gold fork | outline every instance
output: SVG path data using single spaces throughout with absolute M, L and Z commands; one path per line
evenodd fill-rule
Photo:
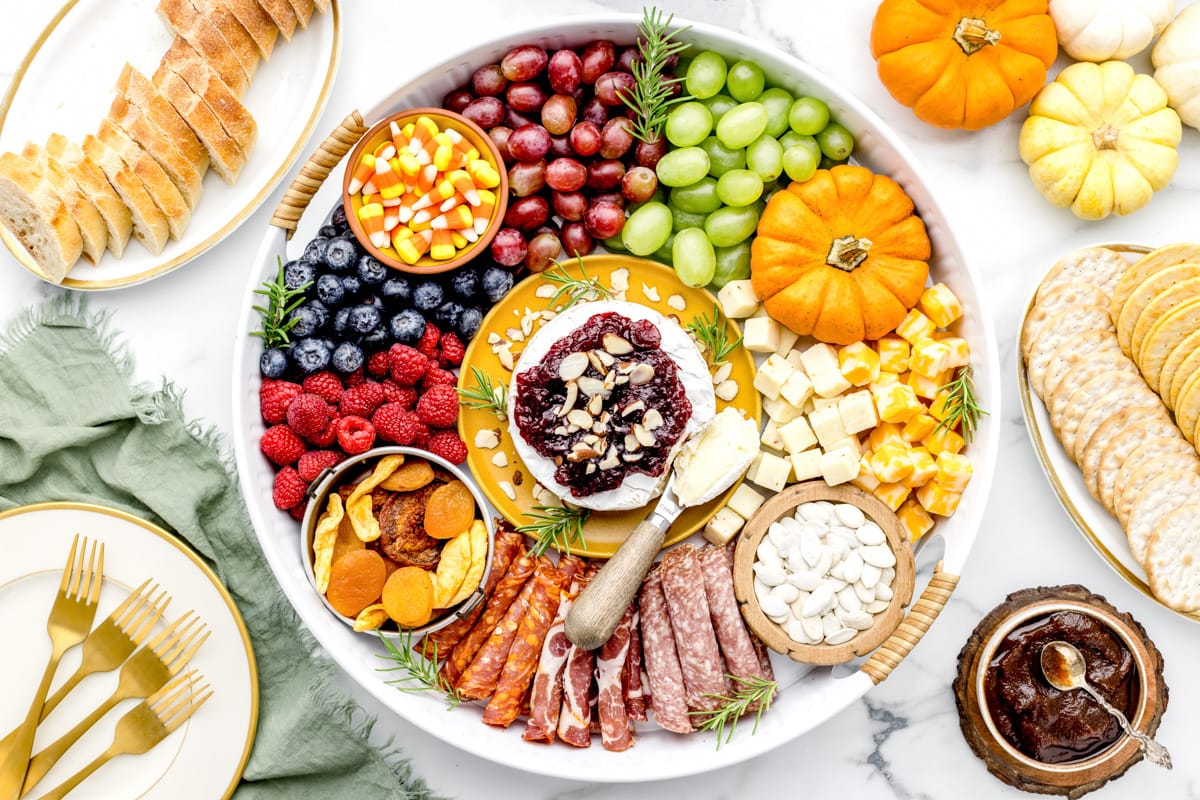
M 20 797 L 36 731 L 49 686 L 64 652 L 84 641 L 94 620 L 103 572 L 104 546 L 93 541 L 84 567 L 84 551 L 89 550 L 87 538 L 75 535 L 58 593 L 47 622 L 47 631 L 52 644 L 52 652 L 27 714 L 11 743 L 0 767 L 0 800 L 16 800 Z
M 110 697 L 69 731 L 32 758 L 24 781 L 22 794 L 32 788 L 82 735 L 119 703 L 129 698 L 144 698 L 161 689 L 173 677 L 177 675 L 207 638 L 210 632 L 190 610 L 133 654 L 121 669 L 117 688 Z
M 139 755 L 147 752 L 174 731 L 196 711 L 213 694 L 207 684 L 195 686 L 198 676 L 194 669 L 167 684 L 153 695 L 129 711 L 118 721 L 112 744 L 101 754 L 78 772 L 43 796 L 39 800 L 60 800 L 99 768 L 115 757 L 126 754 Z

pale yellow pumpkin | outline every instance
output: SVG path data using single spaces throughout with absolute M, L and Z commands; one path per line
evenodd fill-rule
M 1200 128 L 1200 3 L 1184 9 L 1165 31 L 1152 51 L 1152 62 L 1155 68 L 1154 78 L 1167 93 L 1171 107 L 1175 109 L 1185 124 Z

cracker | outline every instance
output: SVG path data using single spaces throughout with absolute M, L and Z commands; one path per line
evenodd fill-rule
M 1183 360 L 1172 377 L 1171 384 L 1163 387 L 1163 400 L 1166 405 L 1173 410 L 1177 405 L 1184 387 L 1188 382 L 1200 369 L 1200 349 L 1188 354 Z
M 1115 318 L 1119 318 L 1125 303 L 1136 288 L 1150 276 L 1158 271 L 1181 263 L 1200 261 L 1200 244 L 1178 243 L 1159 248 L 1144 256 L 1127 269 L 1111 292 L 1112 296 L 1111 314 Z
M 1145 565 L 1148 540 L 1160 521 L 1172 511 L 1200 497 L 1200 476 L 1192 472 L 1173 473 L 1164 471 L 1148 482 L 1132 506 L 1125 529 L 1131 552 L 1139 563 Z
M 1114 332 L 1106 330 L 1089 331 L 1063 339 L 1050 330 L 1044 330 L 1035 343 L 1028 365 L 1029 382 L 1042 397 L 1054 393 L 1065 374 L 1080 361 L 1107 351 L 1121 355 Z M 1043 351 L 1042 338 L 1051 339 L 1060 342 L 1057 346 Z M 1035 368 L 1043 352 L 1050 353 L 1039 373 Z M 1039 389 L 1038 380 L 1042 383 Z
M 1044 294 L 1040 294 L 1033 307 L 1026 316 L 1022 329 L 1020 343 L 1022 354 L 1027 358 L 1035 339 L 1052 317 L 1067 311 L 1082 307 L 1093 306 L 1101 308 L 1108 316 L 1108 304 L 1106 295 L 1092 284 L 1071 282 L 1058 284 Z
M 1136 287 L 1122 308 L 1119 316 L 1114 318 L 1118 339 L 1124 352 L 1131 354 L 1130 343 L 1138 320 L 1154 299 L 1165 291 L 1174 287 L 1184 281 L 1200 277 L 1200 264 L 1186 263 L 1172 266 L 1150 276 Z
M 1144 363 L 1144 346 L 1147 342 L 1149 333 L 1162 318 L 1170 313 L 1174 313 L 1191 302 L 1200 299 L 1200 278 L 1191 278 L 1168 288 L 1153 297 L 1138 317 L 1131 336 L 1130 345 L 1131 356 L 1140 365 Z M 1168 336 L 1169 348 L 1160 346 L 1158 350 L 1163 360 L 1179 338 Z M 1187 330 L 1195 330 L 1194 326 Z
M 1080 282 L 1092 284 L 1111 297 L 1116 286 L 1129 267 L 1129 262 L 1117 252 L 1101 247 L 1091 247 L 1077 250 L 1060 259 L 1044 277 L 1037 292 L 1039 299 L 1057 285 L 1070 282 Z
M 1104 405 L 1098 404 L 1084 417 L 1077 435 L 1077 445 L 1076 462 L 1079 466 L 1091 494 L 1099 501 L 1097 474 L 1101 455 L 1110 442 L 1122 431 L 1126 429 L 1134 422 L 1158 418 L 1169 421 L 1161 405 L 1157 403 L 1134 406 L 1128 406 L 1102 416 L 1098 412 Z
M 1064 402 L 1057 405 L 1061 411 L 1056 421 L 1052 417 L 1052 422 L 1068 455 L 1074 459 L 1077 445 L 1077 436 L 1083 419 L 1094 405 L 1103 402 L 1103 398 L 1114 392 L 1120 399 L 1110 404 L 1110 408 L 1130 407 L 1136 405 L 1144 405 L 1157 399 L 1137 376 L 1136 371 L 1130 372 L 1122 368 L 1101 373 L 1084 384 Z
M 1178 430 L 1170 420 L 1155 419 L 1134 424 L 1117 434 L 1101 455 L 1096 477 L 1099 501 L 1115 516 L 1118 499 L 1116 483 L 1121 469 L 1133 457 L 1139 462 L 1168 453 L 1182 453 L 1188 445 L 1179 434 Z
M 1168 311 L 1160 318 L 1146 335 L 1142 349 L 1138 356 L 1139 363 L 1156 364 L 1193 332 L 1200 328 L 1200 298 L 1192 298 Z
M 1186 376 L 1200 368 L 1200 328 L 1187 335 L 1172 348 L 1159 373 L 1156 389 L 1167 406 L 1174 408 L 1170 393 L 1175 378 L 1179 376 L 1186 380 Z M 1181 374 L 1180 370 L 1186 366 L 1186 371 Z
M 1200 372 L 1196 372 L 1188 379 L 1180 393 L 1174 410 L 1176 423 L 1184 437 L 1190 442 L 1195 443 L 1195 432 L 1197 424 L 1200 420 Z
M 1148 542 L 1145 566 L 1151 590 L 1160 601 L 1177 611 L 1192 612 L 1200 609 L 1200 504 L 1187 504 L 1179 507 L 1159 521 Z
M 1160 475 L 1165 473 L 1178 475 L 1183 473 L 1200 471 L 1200 463 L 1197 459 L 1195 450 L 1180 450 L 1143 461 L 1133 462 L 1139 465 L 1127 472 L 1119 472 L 1117 482 L 1118 500 L 1116 506 L 1116 515 L 1123 527 L 1127 527 L 1130 516 L 1140 497 L 1151 482 Z M 1187 448 L 1186 442 L 1179 441 Z
M 1069 400 L 1072 394 L 1094 378 L 1110 372 L 1126 376 L 1125 380 L 1130 380 L 1138 376 L 1136 368 L 1131 361 L 1118 351 L 1098 354 L 1080 362 L 1070 369 L 1056 387 L 1054 393 L 1047 393 L 1046 404 L 1054 430 L 1058 431 Z M 1087 410 L 1081 408 L 1080 413 Z

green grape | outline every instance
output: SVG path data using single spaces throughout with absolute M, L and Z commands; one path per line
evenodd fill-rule
M 670 187 L 678 187 L 687 186 L 698 181 L 708 173 L 710 165 L 708 153 L 699 147 L 692 146 L 670 151 L 661 158 L 656 166 L 656 173 L 660 182 Z
M 727 70 L 726 62 L 720 54 L 710 51 L 705 51 L 696 55 L 688 67 L 685 82 L 686 89 L 691 96 L 697 99 L 703 99 L 711 97 L 719 93 L 724 86 L 726 80 Z
M 784 134 L 789 128 L 788 116 L 793 100 L 792 95 L 784 89 L 773 87 L 764 91 L 757 99 L 768 111 L 768 122 L 764 133 L 773 138 L 777 138 Z
M 797 145 L 784 151 L 783 158 L 783 165 L 788 177 L 795 181 L 807 181 L 812 177 L 818 167 L 819 161 L 819 149 L 815 155 L 809 147 L 802 145 Z
M 710 112 L 714 125 L 730 110 L 738 105 L 736 101 L 727 94 L 721 93 L 705 99 L 702 101 L 705 106 Z
M 746 159 L 748 168 L 757 175 L 764 182 L 774 181 L 783 172 L 783 149 L 777 140 L 765 133 L 749 145 L 746 149 Z
M 682 83 L 689 69 L 692 59 L 690 56 L 682 55 L 678 57 L 676 64 L 671 71 L 676 77 Z
M 689 213 L 698 214 L 708 214 L 719 208 L 722 204 L 717 189 L 718 184 L 716 179 L 707 176 L 692 184 L 672 189 L 669 199 L 669 204 L 673 207 Z
M 600 242 L 607 251 L 617 253 L 626 253 L 627 251 L 622 241 L 620 233 L 616 235 Z
M 733 280 L 744 280 L 750 277 L 751 244 L 748 240 L 732 246 L 715 248 L 716 269 L 711 283 L 712 287 L 718 290 Z
M 704 213 L 696 213 L 684 211 L 672 205 L 671 210 L 673 221 L 673 231 L 676 233 L 687 228 L 703 228 L 707 215 Z
M 700 144 L 711 132 L 713 124 L 712 115 L 704 104 L 693 101 L 678 105 L 668 115 L 665 125 L 665 133 L 669 142 L 677 147 L 686 147 Z
M 764 133 L 768 120 L 767 110 L 762 104 L 755 102 L 747 102 L 739 105 L 725 114 L 716 125 L 716 136 L 728 148 L 744 148 Z
M 663 264 L 671 265 L 673 256 L 673 244 L 675 240 L 675 233 L 671 233 L 664 244 L 649 257 Z
M 846 161 L 853 150 L 854 142 L 852 134 L 844 127 L 837 123 L 831 123 L 816 135 L 816 140 L 822 153 L 832 161 Z
M 763 91 L 765 83 L 765 77 L 762 70 L 758 65 L 748 61 L 738 61 L 730 67 L 728 71 L 726 87 L 730 95 L 737 101 L 744 102 L 755 100 Z
M 713 280 L 716 267 L 716 258 L 713 246 L 704 230 L 696 228 L 689 228 L 676 233 L 672 249 L 672 262 L 681 281 L 686 285 L 692 287 L 704 286 Z
M 820 160 L 820 169 L 827 170 L 837 166 L 843 165 L 847 163 L 846 161 L 833 160 L 823 155 Z
M 705 223 L 705 232 L 715 247 L 729 247 L 744 241 L 754 233 L 758 223 L 759 213 L 755 206 L 741 208 L 724 207 L 709 215 Z
M 633 212 L 626 220 L 621 232 L 622 242 L 627 250 L 634 255 L 646 256 L 661 248 L 671 233 L 672 225 L 672 218 L 670 210 L 666 205 L 654 202 L 646 202 Z
M 708 153 L 710 160 L 709 174 L 718 178 L 729 170 L 743 168 L 746 164 L 746 151 L 742 149 L 731 149 L 726 147 L 714 136 L 709 136 L 699 145 Z
M 815 147 L 815 138 L 809 136 L 796 133 L 789 128 L 786 132 L 777 139 L 785 150 L 807 140 L 812 142 Z
M 788 116 L 790 127 L 797 133 L 807 135 L 816 135 L 829 123 L 830 115 L 828 107 L 820 100 L 810 97 L 799 97 L 792 105 Z
M 760 177 L 750 170 L 741 169 L 728 171 L 717 181 L 717 193 L 720 199 L 725 205 L 733 207 L 740 207 L 752 204 L 762 195 L 763 183 Z

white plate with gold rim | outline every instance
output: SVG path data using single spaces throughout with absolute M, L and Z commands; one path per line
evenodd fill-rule
M 279 38 L 268 62 L 261 62 L 243 100 L 258 125 L 258 140 L 235 185 L 229 186 L 211 171 L 205 177 L 201 196 L 182 239 L 170 241 L 157 256 L 132 239 L 120 260 L 107 251 L 95 266 L 81 258 L 62 284 L 77 290 L 102 290 L 134 285 L 168 273 L 209 249 L 235 230 L 265 199 L 294 164 L 327 103 L 339 60 L 342 34 L 339 3 L 335 0 L 327 14 L 314 14 L 306 30 L 297 29 L 291 43 Z M 0 106 L 0 151 L 20 152 L 27 141 L 43 144 L 50 133 L 60 132 L 78 143 L 106 117 L 122 67 L 127 61 L 149 77 L 173 39 L 155 10 L 158 0 L 67 0 L 24 57 Z M 0 238 L 16 260 L 33 274 L 42 277 L 30 256 L 5 227 L 0 226 Z
M 258 704 L 257 670 L 248 635 L 241 617 L 222 584 L 191 550 L 160 528 L 122 511 L 79 503 L 43 503 L 0 512 L 0 548 L 6 555 L 0 562 L 0 640 L 9 645 L 2 669 L 5 690 L 0 693 L 0 735 L 21 722 L 51 650 L 45 627 L 74 535 L 80 533 L 105 544 L 105 573 L 96 618 L 97 625 L 143 581 L 151 577 L 172 596 L 159 628 L 192 609 L 212 633 L 189 662 L 213 688 L 213 696 L 182 726 L 147 754 L 111 761 L 80 785 L 70 796 L 107 799 L 211 800 L 230 797 L 240 780 L 256 731 Z M 88 676 L 38 728 L 34 753 L 51 743 L 107 698 L 117 685 L 118 671 Z M 65 780 L 107 747 L 121 715 L 137 704 L 129 699 L 101 719 L 65 755 L 30 793 L 37 797 Z M 64 656 L 51 687 L 52 692 L 79 666 L 80 650 L 75 647 Z

